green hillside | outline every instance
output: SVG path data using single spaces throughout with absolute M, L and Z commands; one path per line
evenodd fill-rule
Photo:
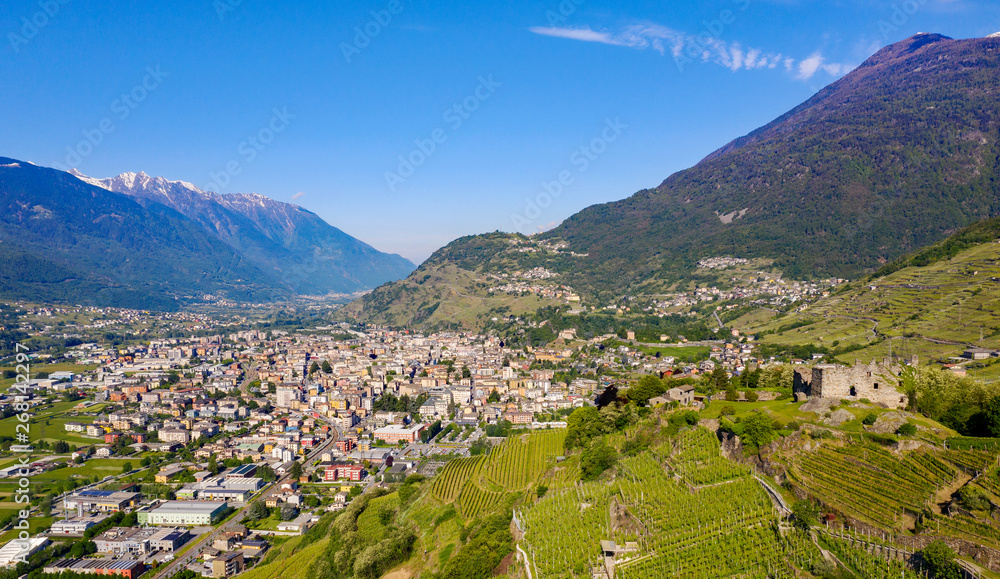
M 544 239 L 565 241 L 571 250 L 589 255 L 568 278 L 584 292 L 619 292 L 651 279 L 667 282 L 685 276 L 699 258 L 720 255 L 772 258 L 788 277 L 827 276 L 854 278 L 898 257 L 946 237 L 960 227 L 1000 214 L 998 175 L 1000 163 L 1000 103 L 991 92 L 1000 80 L 1000 38 L 954 40 L 935 34 L 922 34 L 881 49 L 856 69 L 773 122 L 723 147 L 691 168 L 672 175 L 655 189 L 643 190 L 626 199 L 587 208 L 543 235 Z
M 555 267 L 565 261 L 567 257 L 541 246 L 523 235 L 495 233 L 461 238 L 438 250 L 405 279 L 380 286 L 342 309 L 340 315 L 352 320 L 402 327 L 413 327 L 431 331 L 445 329 L 478 329 L 486 325 L 495 317 L 532 313 L 542 307 L 565 304 L 566 300 L 543 297 L 535 294 L 488 291 L 511 281 L 498 276 L 537 267 Z M 558 286 L 558 280 L 545 280 L 545 286 Z M 519 249 L 532 249 L 529 254 Z
M 1000 219 L 991 219 L 970 227 L 943 241 L 888 265 L 873 275 L 843 287 L 835 294 L 785 315 L 762 318 L 759 313 L 739 319 L 732 325 L 746 332 L 758 334 L 764 343 L 782 346 L 811 345 L 831 351 L 844 362 L 882 358 L 889 354 L 890 342 L 894 355 L 918 355 L 925 360 L 960 355 L 966 347 L 973 345 L 994 349 L 1000 347 L 1000 263 Z M 973 364 L 969 371 L 992 380 L 1000 378 L 1000 364 Z

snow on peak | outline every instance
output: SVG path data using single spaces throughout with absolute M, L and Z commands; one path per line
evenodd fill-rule
M 118 180 L 128 188 L 132 188 L 133 187 L 137 177 L 137 174 L 132 172 L 127 172 L 121 174 L 111 180 Z
M 1000 38 L 1000 32 L 995 32 L 995 33 L 987 35 L 986 38 Z
M 85 182 L 91 185 L 110 190 L 110 186 L 102 180 L 89 177 L 85 175 L 76 169 L 72 167 L 68 172 L 72 175 Z

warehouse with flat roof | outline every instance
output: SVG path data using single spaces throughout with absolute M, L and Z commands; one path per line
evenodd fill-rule
M 139 525 L 171 525 L 186 526 L 211 525 L 227 508 L 227 501 L 168 501 L 149 509 L 137 512 Z
M 65 499 L 66 510 L 71 510 L 117 512 L 136 505 L 141 497 L 140 493 L 90 489 L 72 494 Z

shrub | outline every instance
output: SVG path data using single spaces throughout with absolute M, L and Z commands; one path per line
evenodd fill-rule
M 936 540 L 925 547 L 921 552 L 922 558 L 933 573 L 935 577 L 942 579 L 960 579 L 964 575 L 958 564 L 954 561 L 955 557 L 955 552 L 941 540 Z
M 985 510 L 990 508 L 990 502 L 987 496 L 980 488 L 968 485 L 959 490 L 958 495 L 959 501 L 966 509 L 973 510 Z
M 917 426 L 910 422 L 906 422 L 898 427 L 896 430 L 896 434 L 902 436 L 913 436 L 917 434 Z
M 809 528 L 818 524 L 820 512 L 818 505 L 808 500 L 800 500 L 792 504 L 792 512 L 795 518 L 795 522 L 796 526 L 804 530 L 808 530 Z
M 877 420 L 877 416 L 874 412 L 870 412 L 863 418 L 862 423 L 869 426 L 874 424 Z
M 733 406 L 729 405 L 724 405 L 720 410 L 720 416 L 731 416 L 735 414 L 735 410 Z

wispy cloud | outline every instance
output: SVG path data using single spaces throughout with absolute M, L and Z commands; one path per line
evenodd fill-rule
M 671 56 L 682 71 L 684 65 L 698 62 L 715 64 L 734 71 L 782 68 L 801 80 L 810 80 L 817 72 L 822 71 L 832 76 L 840 76 L 854 67 L 845 64 L 829 62 L 817 51 L 805 59 L 799 60 L 779 52 L 769 52 L 704 34 L 694 35 L 652 23 L 628 25 L 615 31 L 586 28 L 530 27 L 529 32 L 545 36 L 624 47 L 640 50 L 651 49 L 665 56 Z
M 588 42 L 594 42 L 615 45 L 622 45 L 621 43 L 614 40 L 608 33 L 595 31 L 587 28 L 574 29 L 570 28 L 544 27 L 531 27 L 530 31 L 537 34 L 555 37 Z

